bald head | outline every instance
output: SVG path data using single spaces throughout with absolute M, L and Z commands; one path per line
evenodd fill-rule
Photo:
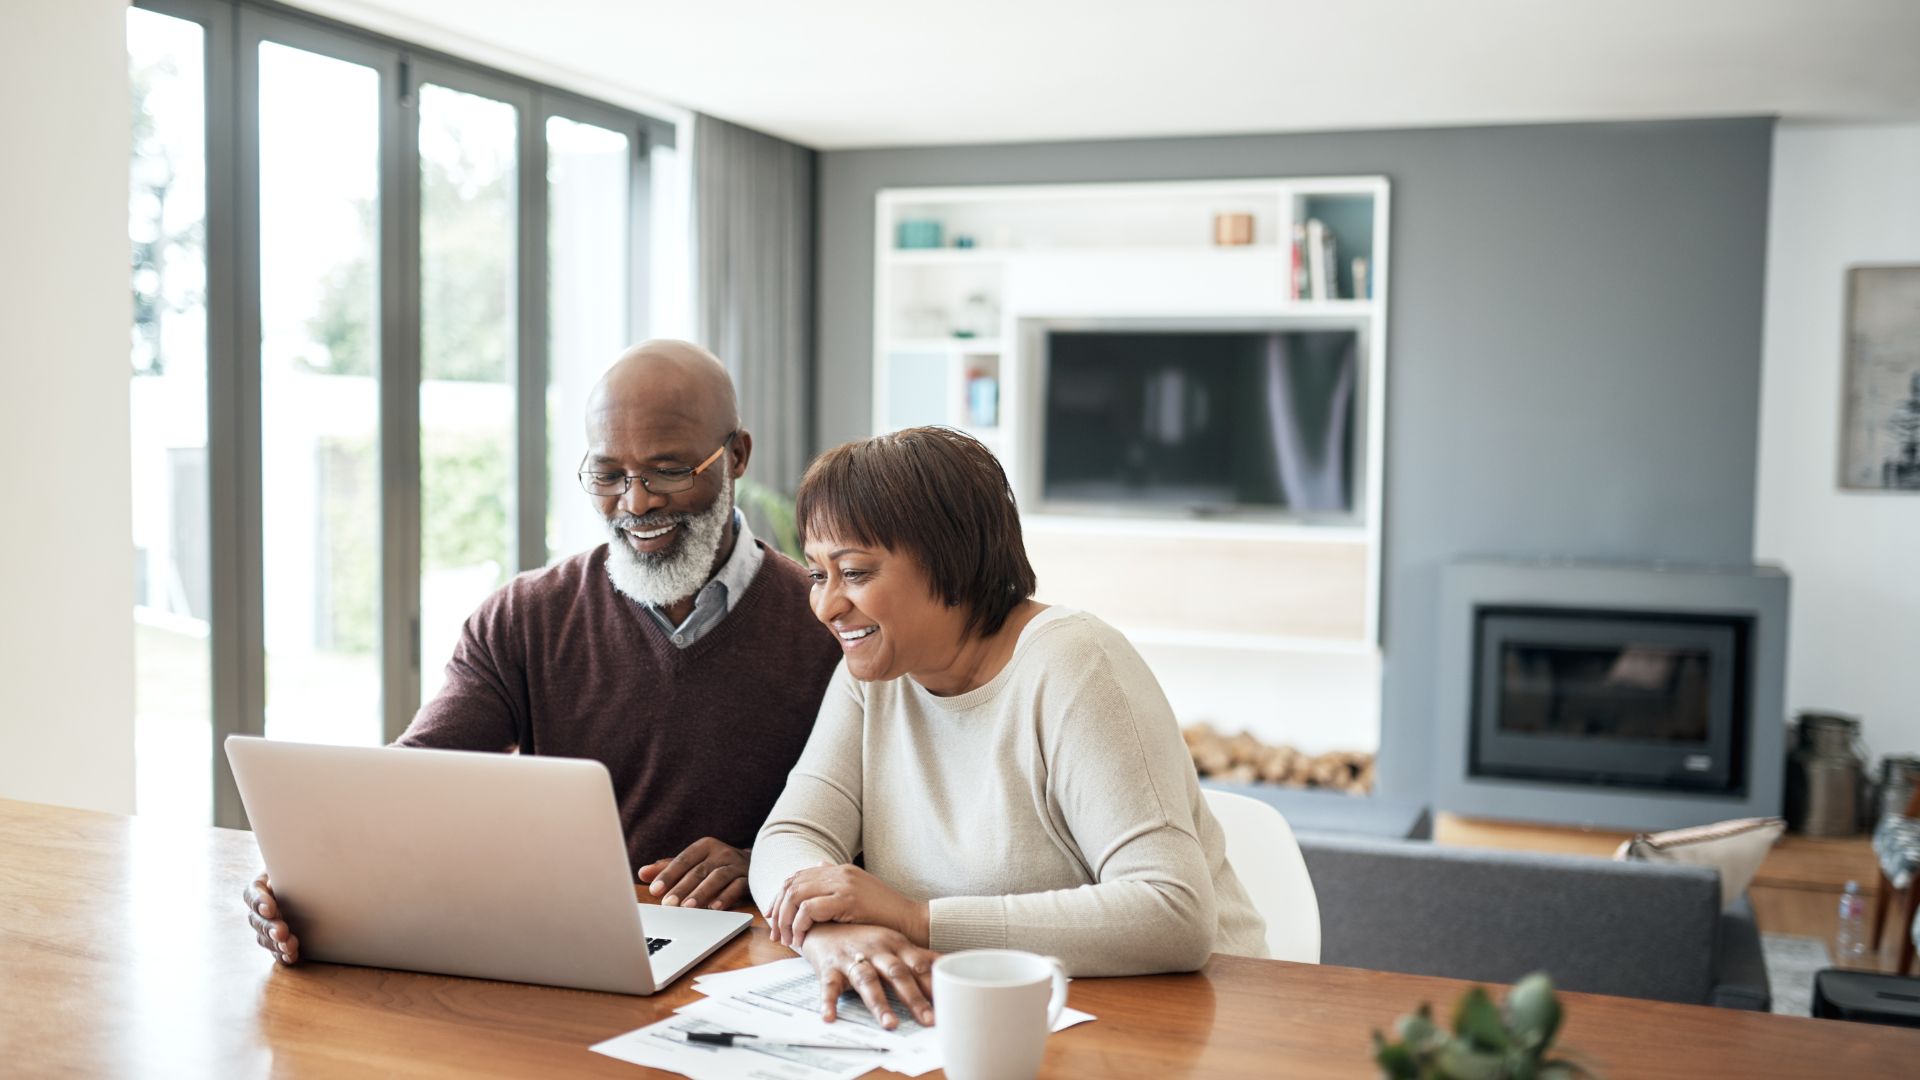
M 629 349 L 612 364 L 589 394 L 586 411 L 587 465 L 606 471 L 633 474 L 642 469 L 698 468 L 725 445 L 731 452 L 711 472 L 711 478 L 742 476 L 753 446 L 750 434 L 741 429 L 733 383 L 719 360 L 703 348 L 689 342 L 663 339 L 645 342 Z M 702 493 L 710 499 L 714 491 L 704 485 L 672 500 L 675 504 L 698 502 Z M 626 500 L 638 514 L 663 500 L 647 500 L 638 495 Z
M 619 414 L 658 413 L 726 433 L 739 427 L 737 401 L 732 381 L 718 357 L 695 343 L 671 339 L 655 339 L 630 347 L 614 362 L 595 385 L 588 399 L 586 420 L 589 442 L 594 438 L 596 425 L 615 421 Z

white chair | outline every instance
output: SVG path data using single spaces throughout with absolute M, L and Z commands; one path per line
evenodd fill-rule
M 1272 958 L 1305 963 L 1320 963 L 1321 927 L 1316 893 L 1295 836 L 1282 814 L 1271 805 L 1247 796 L 1211 789 L 1203 789 L 1210 809 L 1224 831 L 1227 857 L 1266 925 L 1266 941 Z

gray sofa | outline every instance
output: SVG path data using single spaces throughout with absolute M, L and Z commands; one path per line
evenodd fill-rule
M 1770 990 L 1751 908 L 1744 896 L 1725 912 L 1720 911 L 1718 874 L 1710 869 L 1554 855 L 1437 846 L 1427 842 L 1302 832 L 1299 841 L 1319 901 L 1324 964 L 1508 983 L 1536 970 L 1546 970 L 1560 989 L 1765 1011 L 1770 1005 Z

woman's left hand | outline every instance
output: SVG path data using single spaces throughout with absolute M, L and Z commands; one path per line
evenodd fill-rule
M 852 989 L 883 1028 L 893 1031 L 900 1020 L 887 997 L 895 994 L 920 1024 L 928 1027 L 935 1022 L 931 1001 L 932 986 L 931 971 L 937 955 L 905 940 L 898 932 L 870 925 L 823 926 L 808 938 L 802 953 L 816 971 L 822 990 L 822 1020 L 836 1021 L 842 992 Z
M 891 928 L 923 948 L 929 944 L 929 905 L 910 899 L 865 870 L 851 864 L 824 864 L 793 873 L 784 883 L 766 913 L 772 938 L 797 950 L 814 924 L 833 922 L 863 924 Z

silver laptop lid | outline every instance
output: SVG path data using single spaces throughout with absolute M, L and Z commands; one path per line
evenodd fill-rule
M 277 898 L 300 939 L 303 958 L 635 994 L 652 993 L 654 984 L 609 773 L 601 763 L 588 760 L 400 748 L 337 747 L 229 736 L 226 751 Z

